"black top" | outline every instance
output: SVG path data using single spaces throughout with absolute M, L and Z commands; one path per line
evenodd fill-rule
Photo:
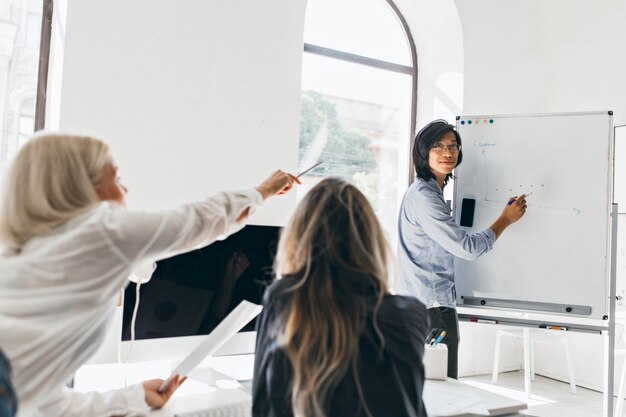
M 0 352 L 0 417 L 11 417 L 15 415 L 17 408 L 17 398 L 11 383 L 11 366 L 1 349 Z
M 384 338 L 384 349 L 381 356 L 379 338 L 372 325 L 372 311 L 376 301 L 374 292 L 365 290 L 362 295 L 367 309 L 367 317 L 359 342 L 358 377 L 368 406 L 373 416 L 416 417 L 425 417 L 426 413 L 422 397 L 424 381 L 424 369 L 422 361 L 425 341 L 430 325 L 426 308 L 416 298 L 386 294 L 377 315 L 378 326 Z M 257 323 L 257 332 L 253 387 L 253 417 L 293 417 L 290 388 L 292 376 L 292 369 L 288 357 L 274 339 L 283 311 L 289 307 L 291 295 L 285 290 L 296 281 L 296 277 L 286 277 L 271 285 L 264 295 L 264 309 Z M 357 417 L 368 416 L 360 403 L 354 378 L 349 368 L 330 397 L 330 404 L 327 410 L 328 416 Z

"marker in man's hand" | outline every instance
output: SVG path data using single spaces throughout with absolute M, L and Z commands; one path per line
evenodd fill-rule
M 513 197 L 508 201 L 507 206 L 513 204 L 518 199 L 516 195 L 515 197 Z M 530 196 L 533 192 L 531 192 L 527 194 L 524 194 L 524 197 L 526 197 Z

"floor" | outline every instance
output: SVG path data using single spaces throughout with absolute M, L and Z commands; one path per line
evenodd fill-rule
M 537 417 L 603 417 L 603 397 L 602 393 L 577 386 L 577 395 L 572 395 L 568 384 L 555 380 L 537 375 L 535 381 L 532 382 L 532 392 L 528 408 L 522 414 Z M 497 385 L 491 385 L 491 374 L 464 378 L 460 381 L 462 381 L 493 392 L 520 400 L 525 402 L 524 385 L 524 375 L 523 371 L 500 373 Z M 626 417 L 626 409 L 622 415 Z

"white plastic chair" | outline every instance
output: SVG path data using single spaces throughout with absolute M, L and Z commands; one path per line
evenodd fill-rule
M 567 365 L 571 393 L 576 396 L 576 386 L 574 376 L 574 372 L 566 336 L 563 331 L 551 330 L 531 330 L 525 327 L 524 329 L 502 330 L 497 330 L 492 377 L 492 383 L 496 385 L 498 377 L 501 341 L 502 336 L 510 336 L 523 339 L 525 392 L 527 397 L 530 397 L 531 387 L 531 381 L 535 380 L 534 365 L 534 343 L 552 343 L 561 342 L 564 348 Z

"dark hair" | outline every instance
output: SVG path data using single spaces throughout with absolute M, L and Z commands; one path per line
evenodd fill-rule
M 417 177 L 421 178 L 425 180 L 432 179 L 436 179 L 429 164 L 429 154 L 432 146 L 448 132 L 453 132 L 456 138 L 457 144 L 461 146 L 461 138 L 455 127 L 444 120 L 438 119 L 428 124 L 419 131 L 416 136 L 413 145 L 412 153 L 413 163 L 415 167 Z M 459 153 L 456 166 L 460 165 L 463 156 L 461 151 Z M 445 179 L 443 185 L 445 186 L 449 179 L 453 177 L 452 174 L 448 174 Z

